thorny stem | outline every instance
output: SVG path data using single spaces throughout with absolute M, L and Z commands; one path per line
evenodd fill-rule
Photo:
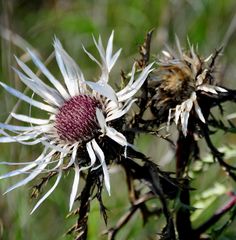
M 189 182 L 189 181 L 186 177 L 185 181 L 185 185 L 188 186 L 182 190 L 180 190 L 179 197 L 181 204 L 179 208 L 176 213 L 176 226 L 179 238 L 179 239 L 183 240 L 187 240 L 191 239 L 192 233 L 192 229 L 190 217 L 190 207 L 189 209 L 190 203 Z M 185 138 L 182 132 L 179 133 L 179 138 L 177 143 L 176 156 L 176 174 L 178 178 L 182 176 L 188 163 L 189 163 L 191 154 L 193 152 L 193 148 L 194 140 L 192 135 L 188 132 L 187 136 Z
M 193 136 L 189 134 L 185 137 L 181 131 L 179 134 L 178 142 L 177 140 L 176 157 L 176 176 L 179 178 L 183 176 L 185 170 L 187 165 L 189 164 L 191 154 L 193 153 L 194 141 Z
M 80 197 L 80 207 L 78 211 L 79 218 L 78 218 L 76 226 L 75 226 L 67 233 L 73 233 L 71 232 L 77 233 L 76 240 L 85 240 L 87 239 L 88 225 L 87 220 L 88 222 L 88 216 L 90 209 L 91 192 L 93 188 L 94 184 L 94 177 L 92 172 L 89 172 L 86 179 L 86 183 Z
M 99 201 L 101 213 L 103 215 L 105 223 L 106 223 L 106 218 L 107 218 L 105 210 L 106 210 L 103 204 L 101 196 L 102 183 L 100 180 L 101 173 L 94 171 L 89 170 L 89 171 L 86 178 L 85 185 L 81 193 L 78 197 L 77 200 L 81 201 L 80 202 L 80 207 L 76 210 L 68 215 L 68 217 L 72 215 L 78 215 L 78 219 L 76 224 L 67 231 L 67 234 L 71 234 L 76 235 L 75 238 L 77 240 L 85 240 L 87 239 L 88 227 L 88 217 L 90 209 L 90 204 L 91 200 L 95 198 Z M 93 196 L 96 186 L 97 188 L 97 193 Z

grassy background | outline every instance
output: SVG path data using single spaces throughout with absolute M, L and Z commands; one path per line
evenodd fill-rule
M 113 29 L 115 30 L 115 49 L 122 47 L 122 53 L 114 76 L 118 76 L 120 69 L 129 70 L 134 60 L 138 57 L 137 50 L 148 30 L 155 28 L 152 44 L 152 57 L 154 58 L 165 44 L 173 44 L 176 33 L 182 43 L 186 47 L 187 36 L 194 45 L 198 44 L 199 51 L 203 56 L 207 56 L 220 46 L 225 45 L 225 50 L 221 60 L 221 84 L 229 87 L 236 88 L 236 57 L 236 5 L 235 0 L 163 0 L 158 1 L 150 0 L 122 0 L 118 1 L 112 0 L 47 0 L 43 1 L 37 0 L 32 1 L 22 0 L 2 0 L 0 7 L 1 41 L 0 80 L 12 85 L 23 91 L 25 87 L 15 77 L 11 67 L 16 65 L 14 54 L 24 59 L 24 47 L 28 44 L 34 47 L 45 61 L 53 50 L 52 41 L 55 35 L 61 40 L 65 48 L 79 64 L 89 79 L 94 79 L 98 70 L 94 64 L 86 57 L 81 48 L 81 42 L 90 51 L 95 52 L 92 39 L 92 34 L 97 37 L 100 33 L 105 41 Z M 36 202 L 30 200 L 30 185 L 18 189 L 6 195 L 1 195 L 17 178 L 0 181 L 0 239 L 9 240 L 20 240 L 33 239 L 37 240 L 54 239 L 64 239 L 64 234 L 76 219 L 71 218 L 67 219 L 69 196 L 72 180 L 71 174 L 65 177 L 56 190 L 32 216 L 28 214 Z M 207 210 L 198 210 L 193 217 L 195 227 L 211 215 L 227 198 L 224 193 L 235 188 L 231 180 L 226 180 L 225 175 L 218 167 L 206 164 L 204 173 L 198 173 L 197 169 L 201 163 L 196 163 L 193 168 L 194 184 L 198 190 L 193 193 L 192 200 L 198 206 Z M 121 169 L 115 168 L 112 174 L 112 196 L 108 197 L 104 191 L 105 203 L 109 210 L 109 226 L 113 226 L 119 218 L 129 207 L 124 175 Z M 173 169 L 174 165 L 173 155 L 168 144 L 151 136 L 140 136 L 137 140 L 137 145 L 165 169 Z M 143 228 L 140 216 L 137 212 L 133 219 L 119 234 L 117 239 L 145 239 L 161 230 L 162 219 L 153 219 Z M 41 152 L 40 147 L 27 147 L 16 144 L 1 144 L 0 149 L 0 161 L 31 161 Z M 89 235 L 90 240 L 106 238 L 99 233 L 106 228 L 100 216 L 98 204 L 94 202 L 91 209 Z M 0 89 L 0 119 L 4 122 L 17 100 Z M 214 139 L 215 143 L 222 146 L 236 143 L 236 137 L 219 132 Z M 236 239 L 236 223 L 218 239 Z M 235 105 L 224 104 L 225 112 L 235 112 Z M 233 154 L 229 157 L 229 161 L 235 162 L 235 152 L 228 147 L 225 151 Z M 56 76 L 60 76 L 54 62 L 48 64 Z M 208 161 L 207 150 L 202 142 L 202 157 Z M 0 166 L 0 174 L 10 171 L 10 167 Z M 18 112 L 28 112 L 22 103 Z M 119 82 L 119 77 L 113 77 L 113 83 Z M 22 43 L 18 36 L 22 37 L 27 43 Z M 11 34 L 6 33 L 6 29 L 11 29 Z M 117 191 L 117 186 L 123 187 Z

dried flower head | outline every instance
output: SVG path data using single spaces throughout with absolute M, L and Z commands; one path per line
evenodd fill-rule
M 189 52 L 182 50 L 178 38 L 177 41 L 177 52 L 170 49 L 166 51 L 162 51 L 163 56 L 158 59 L 158 67 L 155 72 L 149 85 L 155 87 L 155 93 L 152 99 L 152 110 L 155 115 L 164 121 L 168 118 L 167 125 L 169 126 L 171 119 L 174 119 L 176 125 L 180 122 L 183 134 L 187 136 L 188 123 L 189 117 L 191 112 L 197 116 L 201 121 L 205 123 L 205 118 L 199 105 L 198 97 L 200 97 L 199 93 L 213 94 L 217 95 L 218 92 L 226 92 L 227 90 L 221 87 L 214 85 L 214 78 L 215 60 L 219 53 L 218 51 L 205 59 L 198 56 L 193 46 L 189 44 Z
M 65 83 L 62 83 L 52 75 L 42 62 L 32 51 L 28 50 L 33 62 L 45 76 L 48 80 L 49 84 L 44 82 L 26 65 L 16 57 L 17 62 L 23 71 L 15 70 L 22 82 L 30 88 L 35 93 L 45 101 L 43 102 L 33 99 L 0 81 L 0 83 L 3 88 L 13 95 L 29 104 L 30 106 L 35 107 L 48 113 L 49 115 L 48 119 L 35 118 L 30 116 L 13 113 L 10 113 L 12 117 L 20 121 L 30 124 L 30 126 L 20 126 L 0 123 L 1 133 L 0 142 L 16 142 L 27 145 L 31 145 L 40 144 L 44 145 L 44 149 L 40 156 L 32 162 L 18 163 L 11 163 L 5 162 L 2 164 L 17 165 L 26 164 L 23 168 L 10 172 L 0 177 L 1 179 L 23 174 L 28 176 L 8 189 L 7 192 L 24 185 L 36 178 L 39 174 L 47 172 L 57 172 L 57 177 L 55 183 L 52 187 L 37 203 L 32 212 L 52 193 L 57 186 L 62 176 L 63 171 L 73 166 L 75 172 L 70 199 L 69 209 L 71 210 L 77 194 L 80 176 L 80 172 L 87 169 L 95 169 L 102 168 L 106 189 L 110 195 L 110 184 L 108 171 L 105 159 L 105 154 L 99 145 L 97 140 L 106 136 L 125 148 L 128 144 L 125 136 L 120 132 L 115 129 L 112 125 L 113 120 L 117 120 L 126 114 L 135 100 L 133 96 L 139 89 L 147 77 L 151 69 L 151 65 L 147 66 L 140 74 L 136 80 L 134 80 L 135 70 L 135 66 L 133 66 L 130 82 L 121 90 L 116 93 L 108 83 L 110 73 L 120 54 L 121 50 L 113 54 L 113 31 L 107 43 L 106 49 L 104 49 L 100 36 L 97 42 L 94 38 L 94 42 L 101 58 L 101 63 L 90 53 L 85 48 L 84 50 L 90 58 L 98 64 L 101 69 L 101 74 L 97 82 L 86 81 L 84 76 L 79 67 L 63 48 L 58 39 L 55 39 L 54 44 L 56 60 Z M 89 157 L 90 161 L 85 163 L 79 153 L 86 152 Z

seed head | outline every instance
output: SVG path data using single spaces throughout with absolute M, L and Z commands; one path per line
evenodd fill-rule
M 215 75 L 214 77 L 215 67 L 215 61 L 220 52 L 220 50 L 206 58 L 201 58 L 195 51 L 193 46 L 189 45 L 189 51 L 183 51 L 177 38 L 177 52 L 171 50 L 162 52 L 163 56 L 158 59 L 158 67 L 150 79 L 149 84 L 150 89 L 153 89 L 153 96 L 151 96 L 151 110 L 157 119 L 159 125 L 160 124 L 166 121 L 168 127 L 172 118 L 176 124 L 180 123 L 184 135 L 187 135 L 189 115 L 196 117 L 205 123 L 205 117 L 198 102 L 202 93 L 212 94 L 216 95 L 220 92 L 226 92 L 224 88 L 214 85 Z

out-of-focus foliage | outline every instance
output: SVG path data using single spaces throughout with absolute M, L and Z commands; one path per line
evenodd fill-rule
M 52 52 L 52 42 L 55 35 L 61 40 L 68 51 L 79 63 L 90 78 L 96 70 L 95 65 L 91 65 L 81 48 L 81 44 L 93 52 L 92 34 L 96 36 L 100 34 L 105 38 L 115 29 L 115 47 L 123 49 L 117 70 L 128 70 L 133 62 L 138 56 L 138 48 L 142 43 L 146 32 L 151 29 L 155 29 L 152 42 L 152 58 L 154 58 L 165 44 L 172 44 L 176 33 L 184 44 L 188 37 L 194 45 L 198 44 L 199 52 L 205 56 L 224 44 L 224 53 L 221 59 L 222 64 L 219 70 L 221 85 L 228 87 L 236 88 L 236 57 L 236 5 L 235 0 L 198 0 L 167 0 L 159 1 L 147 0 L 143 1 L 135 0 L 88 0 L 41 0 L 30 1 L 24 0 L 2 0 L 0 7 L 1 41 L 0 80 L 4 81 L 23 89 L 23 85 L 16 80 L 11 67 L 16 65 L 14 54 L 24 59 L 24 51 L 20 48 L 25 48 L 18 36 L 23 38 L 41 54 L 42 59 L 46 59 Z M 71 217 L 65 218 L 68 212 L 68 206 L 70 187 L 70 174 L 68 174 L 54 193 L 33 215 L 28 215 L 34 204 L 30 199 L 30 186 L 20 188 L 2 197 L 2 192 L 17 179 L 0 180 L 0 239 L 17 240 L 33 239 L 37 240 L 54 239 L 72 239 L 64 235 L 75 220 Z M 198 164 L 204 164 L 204 171 L 199 173 L 197 169 L 197 162 L 192 171 L 192 176 L 201 175 L 194 183 L 197 189 L 192 195 L 193 207 L 200 208 L 193 216 L 193 222 L 197 226 L 205 220 L 225 202 L 227 198 L 226 192 L 236 189 L 230 180 L 225 180 L 223 171 L 218 167 L 212 167 L 207 151 L 200 153 L 204 161 Z M 109 198 L 104 191 L 104 202 L 108 209 L 108 226 L 113 226 L 129 206 L 127 196 L 124 173 L 118 168 L 114 168 L 111 179 L 112 194 Z M 141 137 L 136 140 L 138 147 L 165 169 L 174 169 L 173 153 L 167 147 L 167 143 L 152 137 Z M 149 221 L 143 231 L 141 217 L 136 213 L 131 221 L 118 235 L 118 239 L 145 239 L 148 233 L 160 233 L 156 226 L 162 223 L 162 218 Z M 40 151 L 36 148 L 20 146 L 16 144 L 8 145 L 1 144 L 0 149 L 0 161 L 29 161 L 35 158 Z M 106 228 L 100 215 L 99 207 L 95 200 L 91 209 L 89 235 L 88 240 L 107 239 L 100 233 Z M 235 154 L 229 146 L 236 143 L 235 136 L 219 132 L 213 141 L 219 146 L 226 146 L 223 151 L 229 155 L 229 161 L 232 165 L 235 161 Z M 1 108 L 0 119 L 4 121 L 15 104 L 17 99 L 11 98 L 0 89 L 0 104 Z M 235 223 L 218 239 L 236 239 Z M 236 107 L 228 104 L 223 106 L 226 112 L 232 113 L 236 111 Z M 0 165 L 0 175 L 10 170 Z M 114 79 L 114 86 L 121 79 Z M 201 211 L 201 207 L 207 207 L 207 211 Z M 53 68 L 54 62 L 48 64 Z M 59 76 L 56 68 L 54 73 Z M 219 227 L 224 223 L 220 221 Z

